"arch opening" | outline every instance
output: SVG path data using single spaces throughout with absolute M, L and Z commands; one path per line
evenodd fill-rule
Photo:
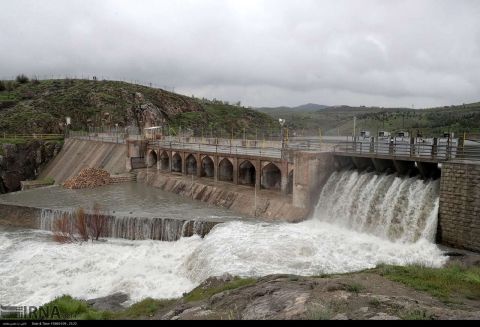
M 177 153 L 172 157 L 172 172 L 176 172 L 181 173 L 182 171 L 182 160 L 181 156 Z
M 233 182 L 233 166 L 231 162 L 226 158 L 224 158 L 219 164 L 219 180 L 222 181 Z
M 187 156 L 186 161 L 186 174 L 189 175 L 196 175 L 197 173 L 197 161 L 193 154 L 191 154 Z
M 163 151 L 161 155 L 160 156 L 160 169 L 163 170 L 169 170 L 170 166 L 170 161 L 169 156 L 166 151 Z
M 157 154 L 153 150 L 149 152 L 147 156 L 147 167 L 152 167 L 157 164 Z
M 256 170 L 254 166 L 251 162 L 247 160 L 242 163 L 239 167 L 239 181 L 238 179 L 239 184 L 244 185 L 255 186 L 256 178 Z
M 262 170 L 262 177 L 261 184 L 262 188 L 266 189 L 275 190 L 281 190 L 281 172 L 279 168 L 274 164 L 272 163 L 267 164 Z
M 214 163 L 212 159 L 210 157 L 206 156 L 202 161 L 201 170 L 201 176 L 204 177 L 213 178 L 214 176 Z

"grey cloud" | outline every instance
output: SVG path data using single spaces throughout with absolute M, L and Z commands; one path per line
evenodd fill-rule
M 0 13 L 0 43 L 3 49 L 0 53 L 0 76 L 11 76 L 21 72 L 33 75 L 68 74 L 72 75 L 95 74 L 118 78 L 149 81 L 162 85 L 174 86 L 183 93 L 242 102 L 249 105 L 294 105 L 306 103 L 394 106 L 429 106 L 478 101 L 480 97 L 480 1 L 440 1 L 434 0 L 380 1 L 249 0 L 159 1 L 62 1 L 58 0 L 32 1 L 19 0 L 2 3 Z

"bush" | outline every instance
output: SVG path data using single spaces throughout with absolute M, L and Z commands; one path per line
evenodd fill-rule
M 23 74 L 21 74 L 16 77 L 16 81 L 20 84 L 25 84 L 29 82 L 29 78 L 25 75 Z
M 65 214 L 59 219 L 55 220 L 53 231 L 53 240 L 59 243 L 81 243 L 89 241 L 99 241 L 100 236 L 104 235 L 107 225 L 107 220 L 106 213 L 101 210 L 99 206 L 96 203 L 93 207 L 93 211 L 90 215 L 86 213 L 83 208 L 79 208 L 70 216 L 69 214 Z

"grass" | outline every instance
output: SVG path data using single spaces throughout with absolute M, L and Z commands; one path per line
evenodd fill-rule
M 432 315 L 425 310 L 421 309 L 414 309 L 416 310 L 411 310 L 400 313 L 399 317 L 405 320 L 433 320 L 434 318 Z
M 201 286 L 196 288 L 189 293 L 185 295 L 184 300 L 187 302 L 193 302 L 202 300 L 224 291 L 236 289 L 242 287 L 253 285 L 256 283 L 256 279 L 250 278 L 236 278 L 229 282 L 217 287 L 213 287 L 204 289 Z
M 45 177 L 47 178 L 39 179 L 35 180 L 36 183 L 40 184 L 51 185 L 55 184 L 55 179 L 51 177 Z
M 381 266 L 373 270 L 384 277 L 393 281 L 399 282 L 420 291 L 424 291 L 444 301 L 450 301 L 454 297 L 461 297 L 472 300 L 480 300 L 480 267 L 471 267 L 467 268 L 459 266 L 451 266 L 443 268 L 430 268 L 419 266 L 408 266 L 404 267 L 396 266 Z
M 146 299 L 134 304 L 128 308 L 122 311 L 115 313 L 107 313 L 106 316 L 109 319 L 118 319 L 122 320 L 129 319 L 135 319 L 147 317 L 152 317 L 155 313 L 164 308 L 174 303 L 177 300 L 160 300 L 149 298 Z
M 351 293 L 353 293 L 357 294 L 361 292 L 364 288 L 364 286 L 360 284 L 356 283 L 353 283 L 345 285 L 345 290 Z
M 334 314 L 330 309 L 322 307 L 318 307 L 314 306 L 310 308 L 309 308 L 306 314 L 307 321 L 308 320 L 330 320 L 333 318 Z
M 140 302 L 136 303 L 122 311 L 116 312 L 99 311 L 89 306 L 86 301 L 75 299 L 70 296 L 64 295 L 48 303 L 41 306 L 37 311 L 25 319 L 32 320 L 106 320 L 111 320 L 140 319 L 153 316 L 157 312 L 163 308 L 174 303 L 177 300 L 157 300 L 148 298 Z M 12 319 L 17 318 L 14 316 L 6 317 Z
M 45 320 L 57 319 L 89 320 L 94 320 L 107 319 L 107 314 L 91 308 L 86 301 L 78 300 L 66 295 L 54 300 L 44 305 L 38 309 L 37 314 L 29 317 L 31 319 L 38 319 Z

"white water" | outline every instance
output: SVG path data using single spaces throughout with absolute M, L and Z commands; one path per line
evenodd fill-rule
M 51 234 L 43 231 L 0 232 L 0 304 L 39 305 L 64 294 L 84 299 L 106 296 L 116 292 L 125 292 L 131 296 L 131 303 L 147 297 L 160 298 L 176 298 L 195 287 L 196 283 L 179 274 L 181 267 L 189 254 L 201 244 L 201 238 L 197 236 L 182 239 L 176 242 L 142 241 L 132 241 L 117 239 L 108 239 L 109 242 L 60 245 L 51 241 Z
M 196 220 L 188 220 L 161 218 L 113 216 L 105 214 L 102 219 L 105 219 L 105 227 L 101 237 L 120 238 L 134 240 L 147 240 L 176 241 L 183 237 L 188 237 L 194 235 L 204 236 L 213 227 L 214 223 L 206 221 Z M 75 227 L 75 217 L 73 210 L 57 209 L 42 209 L 39 219 L 39 228 L 46 231 L 55 231 L 55 223 L 63 218 L 67 218 L 70 225 Z M 76 230 L 71 226 L 70 230 Z
M 0 304 L 20 304 L 29 305 L 42 304 L 64 293 L 85 299 L 108 295 L 120 291 L 130 294 L 131 303 L 147 297 L 162 298 L 177 297 L 192 289 L 207 277 L 221 275 L 226 272 L 241 276 L 259 276 L 277 273 L 308 275 L 350 272 L 374 267 L 381 263 L 398 265 L 415 264 L 438 267 L 445 263 L 446 258 L 432 241 L 436 224 L 436 213 L 438 201 L 437 181 L 425 183 L 418 180 L 346 172 L 332 175 L 321 196 L 314 219 L 298 224 L 278 224 L 233 222 L 217 225 L 203 240 L 199 237 L 183 238 L 176 242 L 134 241 L 111 239 L 104 243 L 59 245 L 51 241 L 49 232 L 39 231 L 0 231 Z M 363 190 L 359 196 L 352 189 Z
M 411 243 L 423 239 L 433 242 L 435 238 L 438 214 L 439 196 L 439 181 L 426 181 L 416 178 L 401 178 L 394 175 L 378 175 L 374 173 L 360 173 L 355 170 L 336 172 L 329 178 L 320 195 L 314 215 L 314 219 L 335 224 L 353 230 L 378 236 L 393 241 L 398 241 L 404 243 Z

